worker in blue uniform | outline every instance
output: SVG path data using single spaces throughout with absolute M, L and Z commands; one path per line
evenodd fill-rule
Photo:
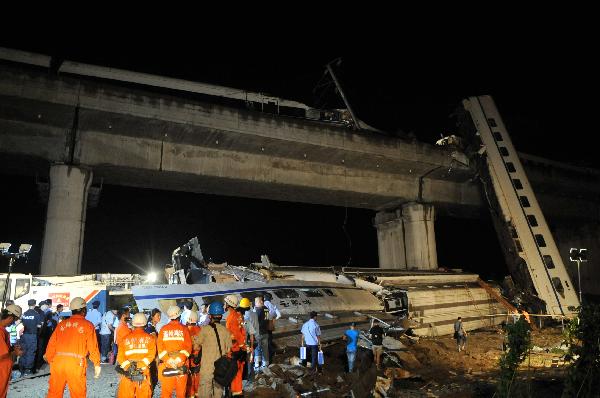
M 38 335 L 42 326 L 43 320 L 42 316 L 35 310 L 36 300 L 31 298 L 28 302 L 29 309 L 22 315 L 22 322 L 24 326 L 23 334 L 20 341 L 23 352 L 23 354 L 19 362 L 21 373 L 25 376 L 31 374 L 34 367 L 35 358 L 38 345 Z

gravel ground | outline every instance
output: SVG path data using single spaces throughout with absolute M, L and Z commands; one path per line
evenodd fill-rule
M 119 378 L 114 369 L 114 365 L 102 365 L 102 371 L 99 379 L 93 379 L 93 365 L 88 361 L 87 378 L 87 398 L 100 398 L 115 397 L 118 384 Z M 47 396 L 49 376 L 48 374 L 49 368 L 47 364 L 38 374 L 47 374 L 44 376 L 35 377 L 26 379 L 21 379 L 11 382 L 9 389 L 8 396 L 12 398 L 42 398 Z M 158 386 L 154 393 L 154 397 L 160 397 L 160 386 Z M 64 397 L 70 397 L 67 386 Z

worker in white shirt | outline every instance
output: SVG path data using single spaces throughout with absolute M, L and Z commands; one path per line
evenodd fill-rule
M 102 315 L 98 309 L 100 305 L 100 301 L 96 300 L 97 301 L 92 302 L 92 309 L 87 312 L 85 319 L 92 323 L 94 327 L 98 345 L 99 348 L 101 345 L 100 336 L 99 332 L 100 332 L 101 323 L 102 319 Z

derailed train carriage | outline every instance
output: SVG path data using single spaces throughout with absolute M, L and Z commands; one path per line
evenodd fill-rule
M 223 301 L 225 296 L 231 294 L 253 300 L 257 296 L 269 292 L 272 296 L 272 302 L 277 305 L 282 314 L 274 333 L 274 339 L 288 341 L 293 344 L 300 342 L 299 330 L 303 322 L 307 320 L 309 312 L 314 311 L 319 313 L 319 323 L 321 327 L 323 341 L 338 338 L 353 321 L 360 328 L 368 328 L 373 316 L 388 322 L 395 322 L 396 316 L 385 312 L 384 306 L 380 300 L 368 291 L 348 284 L 329 282 L 290 280 L 274 280 L 267 282 L 258 282 L 254 281 L 222 283 L 193 284 L 149 285 L 134 286 L 132 291 L 139 310 L 147 311 L 158 307 L 165 315 L 169 306 L 191 301 L 193 302 L 193 310 L 198 310 L 202 304 L 208 304 L 214 301 Z

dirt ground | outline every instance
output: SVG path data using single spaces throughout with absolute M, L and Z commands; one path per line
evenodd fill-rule
M 395 380 L 388 390 L 387 397 L 442 397 L 446 398 L 493 397 L 498 371 L 498 359 L 501 354 L 503 337 L 499 328 L 470 332 L 466 351 L 458 353 L 454 339 L 449 336 L 422 338 L 411 344 L 407 337 L 401 339 L 408 349 L 398 355 L 403 369 L 411 373 L 408 378 Z M 307 376 L 305 368 L 289 365 L 298 354 L 296 346 L 276 355 L 268 377 L 264 374 L 256 378 L 253 384 L 248 386 L 245 396 L 260 398 L 291 397 L 289 396 L 336 398 L 348 397 L 353 392 L 355 398 L 369 397 L 377 379 L 381 381 L 387 380 L 383 371 L 376 371 L 370 350 L 361 349 L 357 356 L 355 373 L 347 374 L 344 343 L 338 342 L 324 347 L 325 363 L 322 375 Z M 560 361 L 561 353 L 557 348 L 563 339 L 559 327 L 532 331 L 534 349 L 519 371 L 518 377 L 530 392 L 528 396 L 548 398 L 560 397 L 566 370 Z M 101 380 L 95 380 L 88 373 L 88 397 L 112 397 L 119 381 L 113 366 L 104 365 Z M 38 377 L 11 383 L 8 397 L 44 397 L 47 390 L 48 376 L 42 374 Z M 385 364 L 388 369 L 398 367 L 388 359 Z M 553 360 L 558 363 L 559 367 L 551 367 Z M 310 392 L 324 390 L 318 393 Z M 158 396 L 159 389 L 154 396 Z
M 389 397 L 493 397 L 498 373 L 498 361 L 502 351 L 503 335 L 500 327 L 470 332 L 465 351 L 459 353 L 454 339 L 450 336 L 422 338 L 412 344 L 408 338 L 402 338 L 408 349 L 398 355 L 403 369 L 408 371 L 407 378 L 395 380 L 387 392 Z M 245 395 L 258 398 L 290 396 L 291 389 L 283 390 L 272 381 L 287 383 L 301 396 L 320 397 L 347 397 L 353 391 L 355 397 L 372 397 L 370 390 L 378 377 L 385 377 L 384 370 L 376 372 L 370 351 L 361 350 L 357 358 L 357 371 L 352 374 L 347 373 L 344 349 L 342 342 L 325 347 L 325 364 L 322 375 L 313 377 L 287 378 L 277 379 L 275 375 L 261 384 L 255 381 L 256 388 Z M 534 348 L 518 372 L 518 378 L 528 391 L 528 396 L 549 398 L 561 396 L 566 369 L 560 358 L 564 355 L 558 348 L 563 339 L 560 327 L 532 331 Z M 276 356 L 275 363 L 289 363 L 290 359 L 297 355 L 295 348 Z M 398 366 L 388 359 L 385 364 L 388 369 Z M 309 393 L 326 388 L 329 389 L 318 393 Z
M 489 397 L 493 395 L 498 374 L 498 361 L 502 353 L 503 333 L 499 328 L 470 332 L 465 352 L 458 352 L 455 340 L 450 336 L 422 339 L 417 343 L 409 346 L 409 351 L 419 361 L 411 368 L 405 360 L 405 366 L 420 377 L 422 381 L 417 378 L 401 382 L 398 397 L 419 395 L 402 395 L 403 390 L 411 389 L 427 392 L 424 396 L 457 397 Z M 535 348 L 521 366 L 518 376 L 531 390 L 531 396 L 538 396 L 546 398 L 560 397 L 566 369 L 560 359 L 565 354 L 557 350 L 563 339 L 561 327 L 532 331 L 533 344 Z

